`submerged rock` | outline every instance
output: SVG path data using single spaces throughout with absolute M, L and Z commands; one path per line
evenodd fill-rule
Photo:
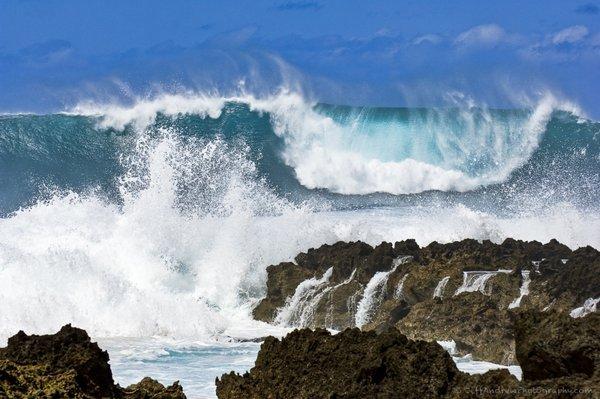
M 121 389 L 121 394 L 123 398 L 130 399 L 183 399 L 187 397 L 183 394 L 183 389 L 176 380 L 171 386 L 166 387 L 157 381 L 148 377 L 144 377 L 139 383 L 130 385 L 127 388 Z
M 148 378 L 124 390 L 115 384 L 110 370 L 108 353 L 92 342 L 84 330 L 67 325 L 54 335 L 28 335 L 21 331 L 9 339 L 6 348 L 0 348 L 0 397 L 96 398 L 149 398 L 178 399 L 185 398 L 183 391 L 177 383 L 167 388 L 155 381 Z
M 573 251 L 554 240 L 546 244 L 507 239 L 501 245 L 487 241 L 466 240 L 446 244 L 432 243 L 421 249 L 414 240 L 383 244 L 373 247 L 361 242 L 341 242 L 310 250 L 297 256 L 294 263 L 283 263 L 268 267 L 267 294 L 254 310 L 254 317 L 259 320 L 286 324 L 293 327 L 330 328 L 339 330 L 356 326 L 379 331 L 394 325 L 411 338 L 433 340 L 455 340 L 462 354 L 470 353 L 476 358 L 507 364 L 515 364 L 514 339 L 512 327 L 514 313 L 526 309 L 542 311 L 550 309 L 567 313 L 583 305 L 587 299 L 600 297 L 600 253 L 589 246 Z M 308 290 L 304 289 L 309 281 L 319 282 Z

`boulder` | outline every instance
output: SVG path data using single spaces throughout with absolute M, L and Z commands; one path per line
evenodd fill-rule
M 528 311 L 517 314 L 515 322 L 516 355 L 523 372 L 523 378 L 531 381 L 562 377 L 581 378 L 585 379 L 594 377 L 598 378 L 600 374 L 600 314 L 593 313 L 581 318 L 573 318 L 565 314 L 556 312 L 547 312 L 543 313 Z
M 84 330 L 66 325 L 55 334 L 49 335 L 27 335 L 22 330 L 8 340 L 7 348 L 0 348 L 0 397 L 37 397 L 60 398 L 120 398 L 143 399 L 147 398 L 174 399 L 185 399 L 182 388 L 176 383 L 167 388 L 152 379 L 146 378 L 139 383 L 123 389 L 114 383 L 109 364 L 108 352 L 101 350 L 96 343 L 91 342 L 90 338 Z
M 64 381 L 73 382 L 79 391 L 88 395 L 98 397 L 111 397 L 114 393 L 114 383 L 108 362 L 109 358 L 107 352 L 100 349 L 96 343 L 92 343 L 87 333 L 83 330 L 66 325 L 53 335 L 28 335 L 21 331 L 9 339 L 7 347 L 0 349 L 0 359 L 10 362 L 15 366 L 11 370 L 25 370 L 31 373 L 37 370 L 47 373 L 53 371 L 61 373 Z
M 157 381 L 149 377 L 144 377 L 139 383 L 130 385 L 126 388 L 122 389 L 122 394 L 124 398 L 131 399 L 183 399 L 186 397 L 183 392 L 183 389 L 176 380 L 171 386 L 166 387 Z
M 270 337 L 262 345 L 254 368 L 244 375 L 234 373 L 226 374 L 216 380 L 217 395 L 220 399 L 257 398 L 430 398 L 446 396 L 461 380 L 462 376 L 446 351 L 436 343 L 409 340 L 396 329 L 391 329 L 378 335 L 373 332 L 362 332 L 356 328 L 334 335 L 323 329 L 311 330 L 296 330 L 280 340 Z

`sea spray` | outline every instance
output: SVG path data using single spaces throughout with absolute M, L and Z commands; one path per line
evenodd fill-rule
M 21 329 L 31 333 L 50 333 L 69 321 L 87 330 L 94 336 L 173 336 L 212 340 L 222 336 L 264 336 L 269 327 L 251 320 L 252 307 L 265 293 L 266 266 L 292 260 L 299 253 L 326 243 L 361 240 L 370 244 L 413 238 L 421 245 L 467 238 L 500 242 L 507 237 L 545 241 L 555 237 L 572 248 L 588 245 L 600 247 L 597 178 L 599 124 L 556 109 L 563 107 L 555 101 L 536 114 L 537 105 L 519 110 L 468 109 L 464 110 L 345 107 L 316 104 L 295 93 L 285 91 L 273 96 L 217 96 L 194 93 L 165 95 L 124 105 L 88 103 L 71 113 L 52 115 L 1 115 L 0 129 L 0 340 Z M 483 159 L 468 156 L 481 144 L 471 138 L 478 130 L 481 126 L 487 152 Z M 531 157 L 518 149 L 524 140 L 535 144 Z M 416 166 L 407 173 L 391 175 L 399 165 Z M 362 290 L 348 304 L 354 315 Z M 378 192 L 422 192 L 413 196 L 389 195 Z M 357 158 L 356 169 L 345 169 L 345 160 Z M 509 176 L 499 173 L 526 162 Z M 333 194 L 329 191 L 371 194 L 346 196 Z M 575 183 L 564 184 L 565 175 L 576 175 Z M 477 189 L 467 194 L 454 193 L 471 187 Z M 500 182 L 483 190 L 478 189 L 493 182 Z M 523 123 L 534 118 L 534 127 Z M 424 191 L 435 188 L 451 192 Z

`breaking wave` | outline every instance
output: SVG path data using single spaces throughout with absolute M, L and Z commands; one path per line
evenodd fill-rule
M 0 339 L 22 328 L 30 332 L 50 332 L 71 321 L 97 336 L 144 336 L 161 335 L 207 339 L 264 335 L 270 327 L 250 319 L 251 308 L 264 293 L 267 265 L 292 259 L 299 251 L 340 240 L 362 240 L 371 244 L 414 237 L 422 246 L 434 240 L 444 242 L 470 237 L 500 241 L 507 237 L 545 241 L 555 238 L 572 247 L 588 244 L 600 247 L 599 176 L 599 125 L 558 108 L 569 108 L 549 95 L 532 109 L 496 110 L 482 108 L 422 109 L 355 108 L 309 103 L 297 94 L 283 92 L 273 97 L 216 97 L 196 95 L 167 95 L 126 106 L 83 104 L 68 113 L 48 115 L 0 115 Z
M 224 119 L 233 104 L 243 104 L 251 111 L 269 116 L 271 130 L 267 134 L 274 134 L 283 140 L 283 147 L 279 155 L 285 164 L 293 168 L 297 180 L 308 189 L 322 188 L 340 194 L 365 194 L 377 192 L 396 194 L 418 193 L 429 190 L 456 191 L 468 191 L 483 186 L 506 181 L 512 172 L 526 163 L 538 147 L 553 113 L 558 110 L 567 111 L 576 117 L 582 113 L 574 104 L 559 100 L 551 94 L 544 95 L 531 110 L 495 110 L 469 105 L 464 108 L 374 108 L 333 106 L 308 102 L 300 95 L 283 91 L 273 97 L 257 98 L 249 95 L 234 97 L 213 97 L 197 95 L 166 95 L 150 100 L 142 100 L 128 107 L 110 105 L 82 104 L 75 108 L 74 113 L 100 117 L 100 127 L 122 130 L 129 124 L 143 130 L 154 124 L 159 116 L 181 118 L 188 114 L 211 119 Z

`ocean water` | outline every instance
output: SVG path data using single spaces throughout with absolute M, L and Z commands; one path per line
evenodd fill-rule
M 234 371 L 241 373 L 249 370 L 254 364 L 260 345 L 256 343 L 215 342 L 210 344 L 199 342 L 176 340 L 170 340 L 163 338 L 142 338 L 134 339 L 112 338 L 99 341 L 101 345 L 108 350 L 111 358 L 110 364 L 115 379 L 122 387 L 139 381 L 141 376 L 152 375 L 152 377 L 166 384 L 170 384 L 174 381 L 179 380 L 188 398 L 215 398 L 215 377 Z
M 138 382 L 142 376 L 150 375 L 165 384 L 170 384 L 177 380 L 181 383 L 188 398 L 202 399 L 215 398 L 215 377 L 234 371 L 242 373 L 252 368 L 260 347 L 260 343 L 219 340 L 208 343 L 202 341 L 169 339 L 165 337 L 154 337 L 152 338 L 109 338 L 100 340 L 99 344 L 108 350 L 111 358 L 110 365 L 116 380 L 122 387 Z M 522 374 L 520 366 L 501 366 L 493 363 L 473 360 L 469 355 L 463 356 L 452 355 L 459 370 L 472 374 L 480 374 L 492 369 L 504 368 L 521 380 Z M 453 341 L 440 341 L 441 346 L 454 355 L 455 345 Z
M 471 238 L 500 242 L 507 237 L 546 242 L 553 237 L 573 248 L 586 245 L 600 247 L 600 123 L 590 120 L 574 105 L 547 94 L 536 102 L 513 109 L 494 109 L 470 104 L 447 108 L 368 108 L 314 103 L 293 92 L 283 91 L 269 97 L 172 94 L 120 104 L 84 103 L 66 112 L 42 115 L 0 115 L 0 342 L 21 329 L 29 333 L 51 333 L 67 322 L 85 329 L 109 349 L 117 380 L 124 385 L 147 375 L 181 380 L 191 397 L 211 396 L 213 378 L 228 369 L 245 370 L 251 365 L 258 345 L 234 340 L 281 333 L 286 326 L 272 326 L 251 320 L 251 309 L 265 293 L 266 266 L 293 259 L 298 252 L 340 240 L 362 240 L 371 244 L 414 237 L 420 245 Z M 484 366 L 462 358 L 463 367 L 480 369 Z

